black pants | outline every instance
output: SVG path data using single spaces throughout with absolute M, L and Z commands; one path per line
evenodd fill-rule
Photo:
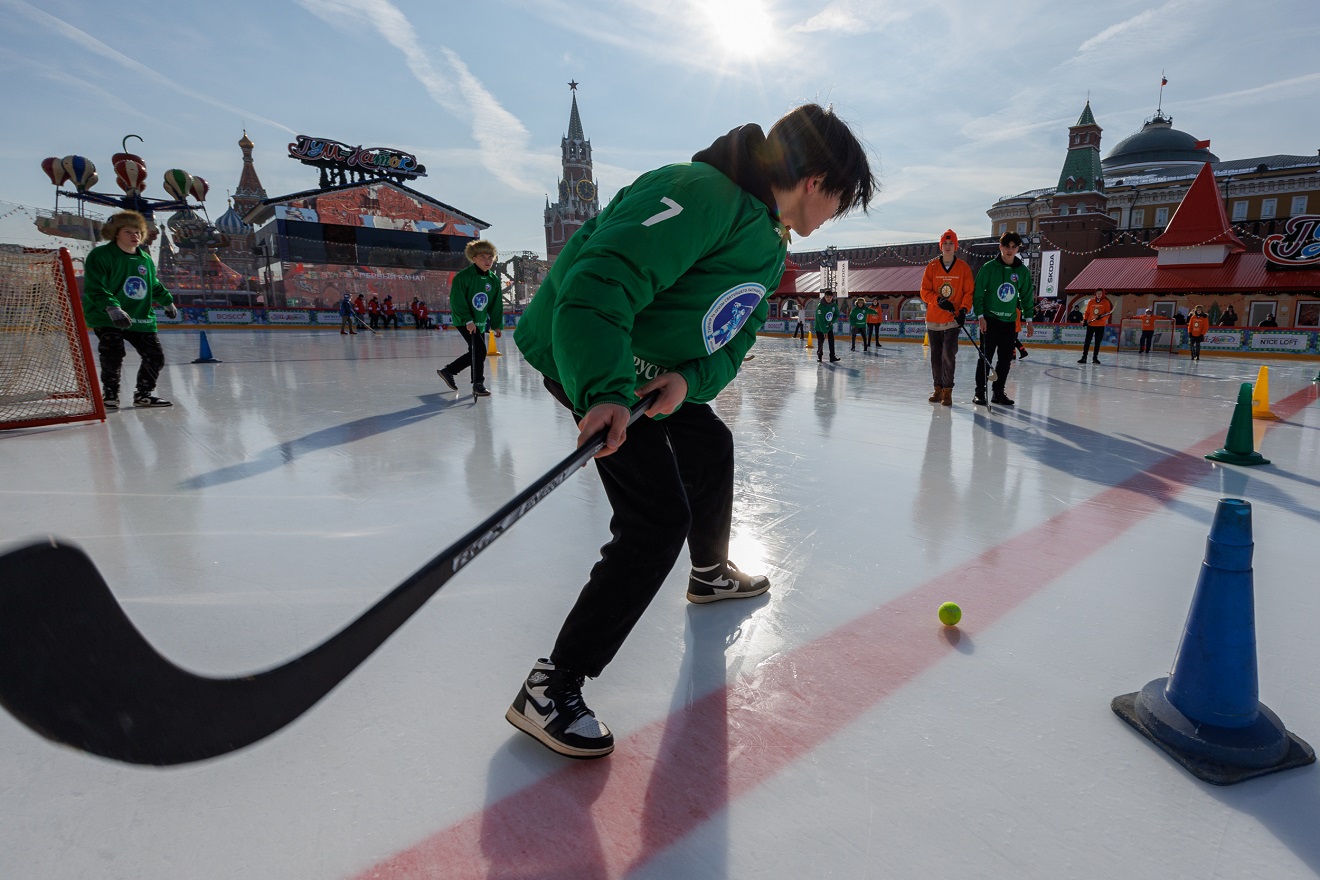
M 1086 332 L 1082 354 L 1083 359 L 1087 358 L 1087 354 L 1093 339 L 1095 344 L 1093 357 L 1098 358 L 1098 356 L 1104 332 L 1104 326 L 1099 327 L 1087 325 Z
M 399 319 L 397 314 L 388 314 L 384 316 L 384 327 L 381 329 L 388 329 L 392 321 L 394 329 L 399 329 Z
M 136 377 L 135 396 L 151 395 L 155 390 L 159 374 L 164 364 L 164 354 L 156 332 L 127 331 L 111 327 L 93 329 L 97 337 L 102 389 L 104 398 L 119 398 L 122 365 L 125 355 L 125 341 L 129 343 L 140 356 L 141 361 Z
M 1189 335 L 1189 353 L 1192 358 L 1199 359 L 1203 336 L 1193 336 Z
M 550 658 L 557 665 L 591 677 L 598 676 L 615 655 L 673 567 L 686 540 L 693 567 L 703 567 L 727 561 L 731 528 L 734 481 L 733 435 L 708 405 L 687 403 L 672 415 L 659 420 L 641 418 L 627 429 L 626 441 L 611 456 L 594 460 L 613 512 L 610 524 L 611 538 L 601 549 L 601 556 L 561 629 Z M 562 386 L 547 379 L 544 385 L 564 405 L 572 410 Z
M 880 327 L 879 323 L 869 323 L 866 325 L 868 336 L 871 342 L 877 347 L 880 347 L 880 335 L 879 333 Z
M 1140 335 L 1139 348 L 1139 353 L 1151 352 L 1154 334 L 1154 330 L 1143 330 Z
M 380 317 L 378 313 L 370 313 L 369 318 L 369 325 L 371 329 L 379 329 L 379 321 Z
M 954 382 L 960 330 L 956 325 L 951 328 L 943 330 L 927 330 L 930 346 L 930 356 L 933 380 L 935 386 L 951 388 L 955 386 Z
M 1016 327 L 1015 322 L 1002 321 L 992 316 L 985 316 L 987 328 L 981 339 L 981 347 L 985 357 L 978 360 L 975 378 L 976 392 L 978 396 L 984 396 L 987 382 L 986 361 L 991 361 L 998 380 L 992 386 L 995 391 L 1002 393 L 1012 364 L 1016 337 Z
M 815 331 L 815 335 L 818 351 L 818 360 L 823 360 L 825 342 L 828 340 L 830 358 L 832 360 L 836 359 L 833 328 L 832 327 L 825 331 Z
M 451 362 L 444 368 L 451 376 L 455 376 L 463 370 L 471 366 L 474 386 L 484 384 L 484 366 L 487 355 L 487 348 L 484 342 L 484 334 L 478 331 L 469 331 L 464 324 L 455 325 L 466 345 L 466 351 L 460 356 Z
M 796 324 L 793 335 L 796 340 L 798 338 L 807 339 L 807 332 L 804 323 L 799 320 Z
M 869 344 L 867 336 L 867 332 L 864 324 L 851 329 L 851 348 L 855 351 L 857 338 L 860 334 L 864 347 L 864 351 L 869 350 Z

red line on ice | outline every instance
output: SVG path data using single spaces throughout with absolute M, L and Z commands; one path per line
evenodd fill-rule
M 950 645 L 934 620 L 934 610 L 948 595 L 949 576 L 944 574 L 812 641 L 768 659 L 749 674 L 624 738 L 610 758 L 570 764 L 355 876 L 354 880 L 410 880 L 414 878 L 621 878 L 650 860 L 789 764 L 801 758 L 950 653 Z M 985 629 L 1088 557 L 1071 549 L 1090 545 L 1092 555 L 1209 474 L 1203 455 L 1223 445 L 1223 432 L 1160 460 L 1121 483 L 962 564 L 959 579 L 987 580 L 1011 559 L 1013 576 L 1000 579 L 993 590 L 963 601 L 965 619 Z M 1274 405 L 1276 415 L 1285 420 L 1318 398 L 1313 386 L 1295 393 Z

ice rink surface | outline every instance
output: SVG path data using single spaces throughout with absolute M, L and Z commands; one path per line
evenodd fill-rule
M 1320 875 L 1320 773 L 1314 765 L 1220 789 L 1194 778 L 1112 714 L 1109 701 L 1169 673 L 1219 497 L 1252 502 L 1260 699 L 1312 746 L 1320 742 L 1320 575 L 1320 411 L 1316 362 L 1102 353 L 1103 365 L 1076 365 L 1077 351 L 1033 348 L 1007 382 L 1017 408 L 972 408 L 973 350 L 963 346 L 953 408 L 929 405 L 930 365 L 922 345 L 895 343 L 824 366 L 792 339 L 765 338 L 716 405 L 739 444 L 733 559 L 745 570 L 769 573 L 773 589 L 756 600 L 690 606 L 682 560 L 614 663 L 583 693 L 619 740 L 614 756 L 590 763 L 561 759 L 509 725 L 502 716 L 534 660 L 545 653 L 607 535 L 609 511 L 593 467 L 575 475 L 463 571 L 330 695 L 292 725 L 243 752 L 174 769 L 127 766 L 55 746 L 0 712 L 0 878 L 153 880 L 471 878 L 1296 878 Z M 52 533 L 84 547 L 148 641 L 179 665 L 207 675 L 234 676 L 284 662 L 334 633 L 571 451 L 576 431 L 505 335 L 488 367 L 489 400 L 447 391 L 434 372 L 463 348 L 456 334 L 403 330 L 377 336 L 245 331 L 208 333 L 218 364 L 198 365 L 196 332 L 162 333 L 168 360 L 157 394 L 176 402 L 170 410 L 121 410 L 102 422 L 0 433 L 0 540 L 5 550 Z M 1241 469 L 1202 458 L 1223 444 L 1239 387 L 1267 364 L 1276 422 L 1255 421 L 1255 445 L 1273 464 Z M 965 611 L 957 630 L 941 627 L 935 609 L 949 599 Z

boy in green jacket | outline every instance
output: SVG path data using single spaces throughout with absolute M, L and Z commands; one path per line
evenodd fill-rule
M 817 343 L 818 362 L 823 361 L 824 349 L 827 340 L 828 342 L 831 362 L 840 361 L 835 352 L 834 323 L 839 319 L 840 310 L 832 290 L 826 289 L 821 291 L 821 297 L 817 304 L 814 321 L 814 331 Z
M 455 375 L 471 365 L 474 397 L 491 396 L 484 384 L 484 365 L 487 353 L 484 337 L 488 327 L 500 338 L 503 323 L 501 285 L 499 274 L 492 268 L 498 252 L 492 242 L 482 239 L 467 243 L 464 253 L 471 265 L 455 274 L 451 286 L 450 301 L 453 323 L 467 345 L 464 353 L 436 372 L 451 390 L 457 390 Z
M 644 174 L 571 237 L 518 324 L 514 340 L 552 394 L 579 422 L 579 445 L 603 429 L 609 439 L 595 461 L 613 512 L 610 539 L 564 623 L 549 657 L 537 661 L 506 714 L 508 721 L 559 754 L 582 758 L 602 757 L 614 749 L 614 736 L 584 703 L 581 692 L 585 678 L 602 674 L 688 544 L 692 566 L 687 595 L 694 604 L 760 595 L 770 587 L 768 577 L 743 573 L 728 558 L 733 505 L 734 452 L 731 432 L 707 404 L 734 378 L 767 315 L 766 293 L 775 290 L 783 270 L 790 231 L 805 237 L 828 220 L 869 204 L 876 187 L 865 151 L 844 122 L 818 105 L 804 105 L 781 118 L 766 135 L 754 123 L 734 129 L 692 159 Z M 630 404 L 655 390 L 660 395 L 638 422 L 628 426 Z
M 133 405 L 142 408 L 170 407 L 172 402 L 153 396 L 157 381 L 164 364 L 164 353 L 158 338 L 153 302 L 161 304 L 168 318 L 178 317 L 171 293 L 157 279 L 153 261 L 143 245 L 147 240 L 148 227 L 145 217 L 136 211 L 121 211 L 111 216 L 101 230 L 101 236 L 109 242 L 91 250 L 84 261 L 84 289 L 82 301 L 86 324 L 97 335 L 104 406 L 108 409 L 118 409 L 121 373 L 126 341 L 138 352 L 141 362 L 136 378 Z
M 865 298 L 859 297 L 849 313 L 849 318 L 851 338 L 851 350 L 856 352 L 856 341 L 859 333 L 863 339 L 864 353 L 869 351 L 869 340 L 866 319 L 869 314 L 876 314 L 875 310 L 870 307 Z
M 973 404 L 986 406 L 987 362 L 997 359 L 994 368 L 997 377 L 993 385 L 991 403 L 1012 406 L 1016 403 L 1005 394 L 1005 384 L 1012 362 L 1017 336 L 1017 321 L 1020 313 L 1024 318 L 1028 338 L 1035 333 L 1030 319 L 1034 314 L 1034 297 L 1030 271 L 1017 255 L 1023 241 L 1016 232 L 1008 231 L 999 238 L 1000 257 L 986 262 L 977 274 L 973 298 L 973 312 L 978 315 L 983 357 L 978 359 L 975 377 L 976 389 Z

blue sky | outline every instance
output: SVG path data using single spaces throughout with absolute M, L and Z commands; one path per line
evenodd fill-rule
M 570 3 L 563 0 L 495 0 L 481 4 L 400 0 L 286 0 L 113 4 L 83 0 L 0 0 L 0 70 L 3 76 L 0 207 L 0 241 L 50 245 L 19 206 L 54 207 L 53 188 L 38 166 L 45 156 L 86 155 L 98 165 L 104 189 L 114 189 L 110 160 L 125 134 L 149 167 L 148 196 L 164 197 L 160 175 L 177 166 L 208 179 L 210 216 L 219 217 L 242 169 L 237 141 L 246 127 L 262 181 L 271 196 L 314 187 L 315 172 L 287 157 L 287 144 L 299 133 L 414 152 L 429 170 L 416 188 L 493 224 L 487 234 L 504 251 L 544 251 L 542 210 L 559 174 L 559 143 L 568 126 L 570 79 L 579 81 L 578 101 L 604 201 L 645 170 L 689 156 L 735 125 L 754 120 L 764 125 L 805 100 L 832 103 L 872 148 L 883 189 L 870 213 L 827 224 L 794 250 L 931 240 L 949 225 L 965 236 L 989 234 L 988 207 L 1000 196 L 1055 183 L 1064 158 L 1067 132 L 1089 97 L 1108 152 L 1156 110 L 1161 70 L 1169 77 L 1162 104 L 1178 128 L 1207 139 L 1222 160 L 1320 149 L 1320 4 L 1258 0 L 1250 8 L 1225 0 L 1096 3 L 849 0 L 621 0 Z

